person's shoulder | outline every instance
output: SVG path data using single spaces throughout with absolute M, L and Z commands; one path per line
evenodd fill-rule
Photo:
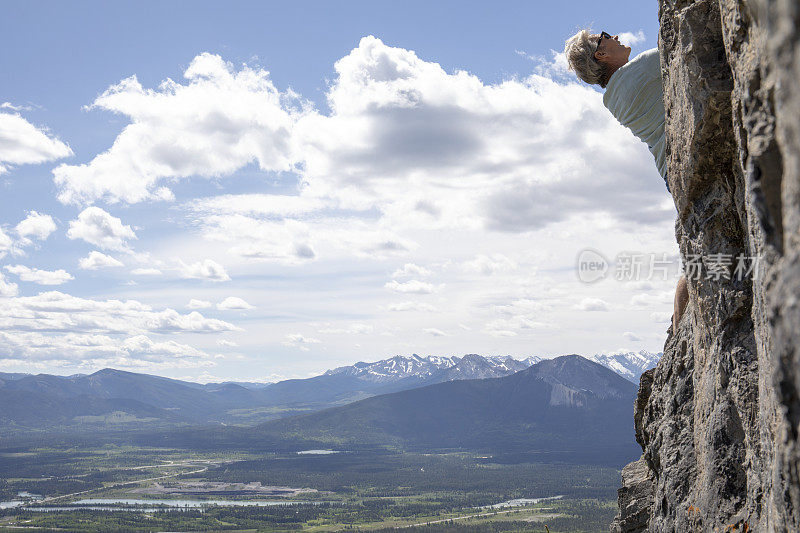
M 657 48 L 651 48 L 640 53 L 616 70 L 611 76 L 606 86 L 603 101 L 604 105 L 609 109 L 617 108 L 621 101 L 631 97 L 630 92 L 649 80 L 660 75 L 660 60 Z
M 657 48 L 651 48 L 640 53 L 628 61 L 614 72 L 610 78 L 607 87 L 613 84 L 625 83 L 621 80 L 628 78 L 635 78 L 655 68 L 660 68 L 659 63 L 659 56 Z
M 654 64 L 659 64 L 660 60 L 658 56 L 658 48 L 652 48 L 643 52 L 642 52 L 628 62 L 631 67 L 641 66 L 642 68 L 646 68 Z
M 658 62 L 659 58 L 658 48 L 655 47 L 644 51 L 640 53 L 628 62 L 631 63 L 648 63 L 653 61 Z

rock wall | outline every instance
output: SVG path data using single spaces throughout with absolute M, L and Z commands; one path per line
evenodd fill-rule
M 624 469 L 619 512 L 611 531 L 800 531 L 800 478 L 798 474 L 800 414 L 800 133 L 800 3 L 794 0 L 659 0 L 659 44 L 665 100 L 669 185 L 677 208 L 676 235 L 687 271 L 690 301 L 676 332 L 668 336 L 663 357 L 652 374 L 643 375 L 634 414 L 637 440 L 643 449 L 642 458 Z M 737 259 L 741 257 L 744 271 L 737 271 Z M 727 258 L 732 264 L 719 270 Z M 743 275 L 753 265 L 755 273 Z

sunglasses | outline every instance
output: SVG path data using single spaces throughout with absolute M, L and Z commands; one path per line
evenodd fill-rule
M 596 54 L 599 49 L 600 44 L 601 42 L 604 38 L 609 39 L 613 38 L 612 37 L 612 36 L 604 31 L 602 31 L 599 38 L 597 42 L 597 45 L 594 53 Z

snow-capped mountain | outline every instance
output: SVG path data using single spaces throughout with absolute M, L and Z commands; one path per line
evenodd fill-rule
M 662 352 L 656 353 L 641 350 L 637 352 L 628 352 L 622 351 L 596 354 L 591 356 L 587 356 L 587 358 L 609 368 L 623 377 L 637 384 L 642 373 L 649 369 L 654 368 L 657 364 L 662 355 Z
M 453 366 L 442 370 L 440 381 L 448 381 L 470 379 L 477 379 L 501 377 L 523 370 L 540 361 L 539 357 L 532 356 L 520 361 L 509 356 L 492 356 L 486 357 L 475 354 L 469 354 L 459 358 L 452 358 L 457 361 Z
M 387 384 L 401 381 L 421 383 L 429 383 L 458 380 L 503 377 L 527 368 L 544 359 L 537 356 L 531 356 L 524 359 L 516 359 L 509 356 L 483 356 L 475 354 L 469 354 L 462 356 L 421 356 L 414 354 L 410 356 L 396 356 L 374 362 L 360 362 L 326 371 L 323 376 L 344 376 L 355 377 L 361 381 L 377 384 Z M 642 373 L 656 365 L 662 354 L 643 350 L 636 352 L 628 352 L 622 351 L 590 355 L 585 357 L 606 367 L 628 380 L 638 384 L 639 378 Z
M 539 357 L 533 356 L 521 360 L 506 356 L 482 356 L 475 354 L 469 354 L 462 357 L 430 356 L 423 357 L 415 354 L 409 356 L 398 356 L 370 363 L 362 362 L 329 370 L 322 375 L 335 375 L 356 377 L 362 380 L 374 383 L 387 383 L 412 378 L 427 381 L 431 380 L 436 382 L 469 379 L 500 377 L 522 370 L 541 360 Z

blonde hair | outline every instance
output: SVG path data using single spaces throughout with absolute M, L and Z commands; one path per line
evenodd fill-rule
M 589 30 L 583 29 L 570 38 L 565 41 L 565 47 L 564 51 L 570 70 L 574 71 L 579 79 L 589 84 L 599 84 L 604 89 L 608 80 L 606 75 L 607 69 L 606 65 L 598 61 L 594 56 L 597 46 L 599 40 L 599 36 L 590 34 Z

